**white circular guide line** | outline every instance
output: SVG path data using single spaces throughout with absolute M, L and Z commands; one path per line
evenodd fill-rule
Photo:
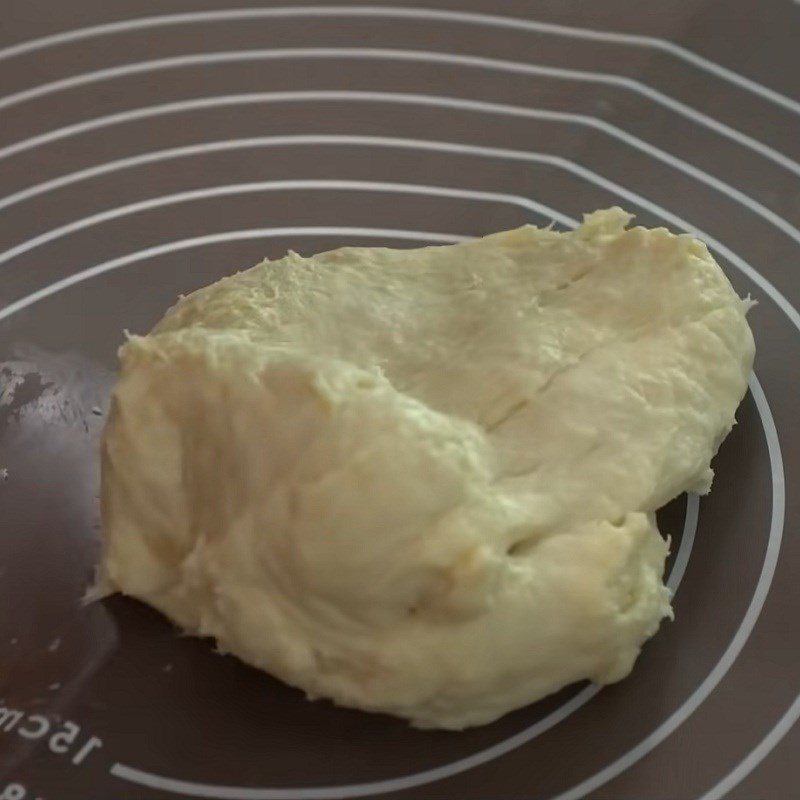
M 388 147 L 500 158 L 547 165 L 564 170 L 644 209 L 682 230 L 693 234 L 704 240 L 712 250 L 732 264 L 765 292 L 781 309 L 800 332 L 800 314 L 780 291 L 743 259 L 709 234 L 657 204 L 579 164 L 550 154 L 438 141 L 389 137 L 337 135 L 292 135 L 273 137 L 262 137 L 206 143 L 148 153 L 107 163 L 52 180 L 0 199 L 0 209 L 26 198 L 88 178 L 136 165 L 171 158 L 246 147 L 266 147 L 287 145 L 300 146 L 327 144 Z M 51 235 L 47 233 L 12 248 L 20 252 L 29 249 L 30 243 Z M 63 226 L 75 231 L 82 220 Z M 9 259 L 7 252 L 0 254 L 0 263 Z M 548 207 L 547 213 L 556 217 L 557 212 Z
M 612 86 L 636 93 L 770 160 L 800 177 L 800 164 L 774 148 L 640 81 L 617 74 L 555 67 L 455 53 L 388 48 L 320 47 L 279 48 L 196 53 L 125 64 L 71 76 L 0 97 L 0 110 L 43 96 L 108 80 L 162 70 L 202 65 L 234 63 L 263 60 L 306 59 L 345 59 L 390 60 L 431 64 L 443 64 L 570 81 L 596 83 Z
M 512 204 L 546 216 L 569 227 L 577 226 L 577 221 L 539 202 L 511 194 L 435 186 L 374 181 L 333 179 L 300 179 L 296 180 L 265 181 L 208 187 L 152 198 L 98 213 L 56 228 L 0 253 L 0 265 L 39 246 L 74 232 L 105 222 L 140 212 L 169 205 L 217 197 L 258 192 L 296 191 L 301 190 L 367 191 L 400 194 L 411 194 Z
M 264 238 L 275 238 L 285 236 L 359 236 L 375 238 L 391 238 L 452 244 L 467 238 L 454 235 L 393 229 L 335 226 L 303 226 L 295 227 L 252 229 L 211 234 L 151 247 L 130 255 L 120 257 L 80 272 L 72 274 L 7 305 L 0 309 L 0 322 L 23 309 L 69 287 L 109 271 L 137 261 L 180 250 L 216 243 Z
M 800 230 L 773 211 L 738 189 L 695 166 L 603 120 L 587 115 L 530 108 L 504 104 L 432 95 L 342 90 L 304 90 L 299 91 L 252 93 L 201 98 L 135 109 L 80 122 L 44 133 L 0 148 L 0 160 L 59 140 L 112 125 L 144 119 L 159 115 L 244 104 L 317 101 L 324 102 L 381 102 L 389 104 L 416 105 L 580 125 L 600 131 L 718 191 L 767 221 L 800 244 Z
M 379 19 L 410 19 L 424 21 L 438 21 L 516 30 L 553 36 L 661 51 L 800 116 L 800 103 L 776 91 L 666 39 L 651 36 L 607 31 L 490 14 L 438 9 L 389 6 L 313 6 L 262 8 L 244 8 L 178 13 L 128 19 L 70 30 L 38 38 L 0 49 L 0 61 L 55 46 L 97 37 L 158 27 L 228 21 L 286 18 L 322 18 L 341 17 Z
M 357 797 L 428 783 L 474 767 L 498 757 L 530 741 L 565 719 L 584 705 L 601 690 L 597 686 L 588 686 L 556 710 L 517 734 L 477 753 L 453 763 L 409 776 L 361 785 L 304 789 L 254 789 L 246 787 L 215 786 L 177 780 L 143 771 L 118 763 L 112 766 L 111 773 L 122 779 L 167 791 L 220 800 L 294 800 L 314 798 Z M 34 303 L 71 286 L 114 269 L 167 253 L 219 242 L 282 236 L 311 235 L 346 235 L 387 237 L 451 243 L 469 238 L 448 234 L 402 230 L 362 228 L 316 227 L 244 230 L 202 236 L 158 246 L 117 258 L 67 277 L 0 310 L 1 320 Z M 688 498 L 682 540 L 666 585 L 676 592 L 683 577 L 693 546 L 699 510 L 699 497 L 691 494 Z M 576 225 L 577 221 L 559 214 L 570 228 Z M 512 196 L 512 200 L 520 201 L 528 207 L 534 201 Z M 426 193 L 427 187 L 414 187 L 421 193 Z M 480 196 L 471 199 L 485 199 Z
M 674 597 L 684 577 L 690 558 L 698 525 L 699 513 L 699 495 L 690 492 L 687 496 L 684 524 L 681 540 L 670 572 L 665 581 L 665 585 L 669 588 Z M 689 536 L 689 542 L 684 541 Z
M 784 714 L 777 723 L 753 750 L 738 764 L 736 768 L 698 800 L 720 800 L 753 771 L 761 762 L 780 742 L 797 722 L 800 717 L 800 695 L 798 695 L 790 707 Z M 800 0 L 794 1 L 800 3 Z

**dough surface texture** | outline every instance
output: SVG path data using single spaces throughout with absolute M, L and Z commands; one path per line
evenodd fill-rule
M 712 457 L 732 426 L 755 354 L 746 308 L 702 242 L 661 229 L 627 228 L 631 217 L 617 208 L 591 213 L 574 233 L 524 227 L 456 245 L 406 250 L 349 247 L 305 258 L 291 252 L 183 297 L 147 336 L 131 336 L 120 351 L 121 369 L 102 443 L 103 581 L 107 587 L 146 601 L 190 633 L 213 638 L 220 648 L 306 692 L 351 707 L 400 715 L 418 726 L 456 729 L 483 724 L 581 679 L 608 684 L 628 675 L 643 643 L 672 611 L 662 577 L 668 546 L 655 527 L 654 511 L 683 491 L 709 491 Z

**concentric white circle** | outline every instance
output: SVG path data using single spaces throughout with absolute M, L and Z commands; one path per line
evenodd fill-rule
M 130 110 L 66 126 L 0 148 L 0 160 L 48 143 L 120 123 L 194 110 L 253 103 L 309 101 L 387 103 L 426 106 L 579 125 L 598 130 L 708 186 L 749 210 L 800 244 L 800 230 L 754 198 L 705 171 L 605 121 L 586 115 L 456 98 L 404 93 L 340 91 L 306 91 L 298 92 L 266 92 L 195 99 Z M 641 82 L 622 76 L 445 53 L 371 48 L 298 48 L 182 56 L 114 67 L 45 84 L 0 99 L 0 109 L 66 89 L 127 75 L 181 66 L 269 58 L 347 58 L 416 61 L 612 85 L 634 92 L 800 175 L 800 165 L 779 151 Z M 284 16 L 354 16 L 423 19 L 509 28 L 662 51 L 798 115 L 800 104 L 671 42 L 651 37 L 612 33 L 466 12 L 370 6 L 301 7 L 194 12 L 120 21 L 57 34 L 0 50 L 0 61 L 70 41 L 159 26 Z M 0 199 L 0 209 L 77 182 L 142 164 L 230 149 L 284 145 L 355 144 L 373 147 L 394 147 L 550 164 L 603 188 L 698 236 L 767 293 L 800 331 L 800 315 L 779 290 L 730 249 L 672 213 L 580 164 L 549 154 L 398 137 L 297 135 L 211 142 L 136 155 L 55 178 Z M 624 771 L 673 732 L 702 703 L 730 669 L 754 627 L 769 590 L 780 549 L 785 504 L 783 466 L 775 424 L 761 385 L 753 375 L 749 384 L 764 427 L 772 473 L 772 516 L 765 558 L 752 599 L 738 629 L 718 663 L 685 703 L 638 745 L 598 773 L 551 800 L 578 800 Z M 351 786 L 298 789 L 256 789 L 195 784 L 154 776 L 119 763 L 111 773 L 139 784 L 194 796 L 254 800 L 357 797 L 417 786 L 469 769 L 520 746 L 573 712 L 598 691 L 590 687 L 543 720 L 507 740 L 454 764 L 397 779 Z M 511 203 L 571 225 L 575 221 L 531 200 L 509 194 L 386 182 L 309 180 L 268 182 L 212 187 L 150 199 L 112 209 L 60 226 L 0 253 L 0 265 L 55 239 L 112 219 L 171 204 L 243 192 L 331 189 L 353 191 L 417 192 L 437 196 Z M 0 310 L 0 321 L 54 293 L 101 273 L 158 255 L 217 242 L 288 235 L 344 235 L 444 242 L 460 239 L 447 234 L 388 229 L 325 227 L 299 227 L 225 232 L 159 245 L 82 270 L 26 296 Z M 759 746 L 701 800 L 720 799 L 763 758 L 800 715 L 799 697 Z M 694 497 L 687 508 L 687 527 L 669 582 L 676 589 L 685 570 L 693 534 L 686 535 L 697 506 Z
M 281 137 L 265 137 L 198 144 L 185 148 L 175 148 L 123 159 L 77 172 L 30 188 L 4 198 L 0 198 L 0 208 L 41 193 L 65 186 L 77 181 L 136 165 L 173 157 L 253 146 L 334 144 L 356 144 L 364 146 L 392 147 L 474 155 L 534 163 L 540 163 L 562 169 L 650 212 L 676 227 L 700 237 L 714 251 L 736 267 L 768 295 L 789 318 L 794 326 L 800 331 L 800 314 L 780 291 L 742 258 L 709 234 L 661 206 L 607 178 L 587 168 L 562 157 L 544 153 L 425 140 L 407 139 L 395 137 L 306 135 Z
M 535 20 L 480 13 L 441 9 L 376 5 L 366 6 L 332 5 L 328 6 L 304 6 L 226 9 L 178 13 L 129 19 L 71 30 L 23 42 L 0 50 L 0 61 L 54 46 L 102 36 L 158 27 L 230 21 L 288 17 L 365 17 L 430 21 L 441 21 L 486 27 L 504 28 L 568 38 L 623 45 L 666 53 L 707 73 L 737 86 L 800 116 L 800 103 L 782 94 L 673 42 L 662 38 L 542 22 Z
M 497 103 L 426 94 L 343 90 L 265 92 L 202 98 L 161 104 L 108 115 L 62 127 L 0 148 L 0 160 L 40 146 L 94 130 L 117 124 L 187 111 L 244 104 L 319 101 L 383 102 L 389 104 L 426 106 L 578 125 L 600 131 L 716 190 L 759 216 L 800 244 L 800 231 L 785 219 L 750 196 L 701 169 L 604 120 L 589 115 L 548 110 Z
M 618 75 L 592 71 L 559 68 L 520 62 L 437 51 L 404 50 L 393 48 L 307 48 L 281 48 L 190 54 L 127 64 L 72 76 L 0 97 L 0 110 L 65 90 L 89 85 L 111 79 L 189 66 L 271 60 L 340 59 L 383 60 L 458 66 L 491 71 L 613 86 L 631 91 L 765 157 L 800 177 L 800 164 L 774 148 L 719 121 L 639 81 Z

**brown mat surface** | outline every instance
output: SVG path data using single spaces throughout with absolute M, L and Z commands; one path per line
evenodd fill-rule
M 425 10 L 405 3 L 241 7 L 215 2 L 5 0 L 0 15 L 0 464 L 0 667 L 0 798 L 6 800 L 163 800 L 180 797 L 279 800 L 373 797 L 401 800 L 776 800 L 799 796 L 800 692 L 799 486 L 800 244 L 800 4 L 787 0 L 760 3 L 683 0 L 664 4 L 433 0 Z M 458 734 L 413 731 L 397 720 L 305 702 L 300 694 L 195 640 L 178 637 L 163 617 L 121 597 L 85 608 L 79 603 L 97 554 L 97 445 L 122 328 L 144 332 L 179 294 L 290 248 L 306 253 L 352 243 L 406 246 L 535 222 L 567 225 L 584 211 L 612 204 L 627 206 L 641 223 L 694 231 L 707 240 L 739 292 L 759 300 L 751 316 L 758 346 L 755 373 L 736 428 L 718 455 L 716 488 L 708 498 L 680 498 L 661 512 L 662 529 L 675 539 L 671 564 L 676 616 L 647 647 L 630 679 L 601 691 L 578 685 L 486 727 Z

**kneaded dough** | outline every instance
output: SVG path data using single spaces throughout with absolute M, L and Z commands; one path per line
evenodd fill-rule
M 755 352 L 746 309 L 705 246 L 691 236 L 627 226 L 631 216 L 616 208 L 589 214 L 580 228 L 568 233 L 528 226 L 456 245 L 406 250 L 348 247 L 306 258 L 291 252 L 183 297 L 146 337 L 132 336 L 120 350 L 121 370 L 104 436 L 102 469 L 103 577 L 108 586 L 152 604 L 189 633 L 215 638 L 219 647 L 307 692 L 348 706 L 400 715 L 423 727 L 460 728 L 483 724 L 582 678 L 604 684 L 625 678 L 645 641 L 672 612 L 662 578 L 667 546 L 655 527 L 653 511 L 686 489 L 706 493 L 711 483 L 710 459 L 733 424 Z

